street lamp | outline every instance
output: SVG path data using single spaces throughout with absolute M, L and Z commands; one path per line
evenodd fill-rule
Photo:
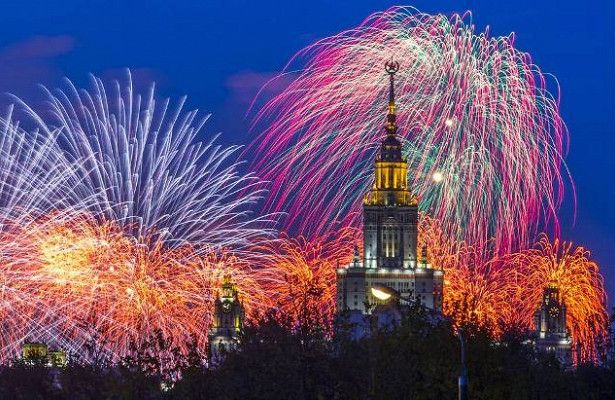
M 461 345 L 461 373 L 458 379 L 458 400 L 467 400 L 467 390 L 468 382 L 466 362 L 465 336 L 464 333 L 463 328 L 459 327 L 458 334 Z M 386 285 L 378 283 L 374 283 L 371 288 L 371 292 L 374 297 L 382 301 L 386 302 L 392 299 L 401 300 L 410 302 L 412 299 L 409 297 L 404 297 L 396 290 Z
M 459 327 L 458 331 L 458 335 L 461 343 L 461 374 L 458 379 L 458 400 L 467 400 L 467 392 L 468 382 L 466 362 L 465 335 L 462 327 Z

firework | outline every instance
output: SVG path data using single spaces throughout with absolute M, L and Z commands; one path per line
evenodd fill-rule
M 443 301 L 443 312 L 454 319 L 456 324 L 471 323 L 489 330 L 497 338 L 505 328 L 513 326 L 518 328 L 519 322 L 515 318 L 518 314 L 517 304 L 510 299 L 512 270 L 502 265 L 501 259 L 493 254 L 493 250 L 485 247 L 468 246 L 462 245 L 456 254 L 449 258 L 449 263 L 445 273 L 445 285 Z
M 265 209 L 289 213 L 284 228 L 312 239 L 328 235 L 332 226 L 357 227 L 360 223 L 362 199 L 372 183 L 372 162 L 383 137 L 389 85 L 383 68 L 385 61 L 394 60 L 402 65 L 395 77 L 398 134 L 404 139 L 404 154 L 408 159 L 410 188 L 420 200 L 419 247 L 426 245 L 431 264 L 445 270 L 444 311 L 458 323 L 475 320 L 498 336 L 507 325 L 528 329 L 545 287 L 555 280 L 563 292 L 580 291 L 567 303 L 572 334 L 583 359 L 591 359 L 604 325 L 604 291 L 600 274 L 581 248 L 568 257 L 569 247 L 553 259 L 545 255 L 561 251 L 558 244 L 538 250 L 527 250 L 541 229 L 559 237 L 557 211 L 563 199 L 564 180 L 568 178 L 563 159 L 567 149 L 567 129 L 559 114 L 559 89 L 555 80 L 555 97 L 548 90 L 547 78 L 526 54 L 514 48 L 514 35 L 490 39 L 488 32 L 476 33 L 468 15 L 427 15 L 405 7 L 397 7 L 371 15 L 359 27 L 319 41 L 293 56 L 278 79 L 291 82 L 256 113 L 254 128 L 263 128 L 253 145 L 258 157 L 253 166 L 259 175 L 272 182 Z M 560 258 L 570 265 L 557 274 L 549 264 Z
M 497 337 L 509 328 L 534 331 L 533 318 L 541 304 L 544 291 L 547 287 L 557 287 L 567 308 L 567 326 L 573 340 L 575 362 L 595 361 L 599 355 L 608 327 L 608 314 L 606 308 L 606 295 L 602 276 L 596 263 L 590 260 L 588 251 L 582 247 L 573 248 L 572 243 L 556 239 L 551 242 L 546 234 L 542 234 L 535 248 L 525 249 L 515 253 L 501 255 L 495 254 L 492 242 L 470 246 L 462 242 L 455 242 L 443 233 L 439 221 L 423 214 L 419 223 L 419 245 L 428 246 L 431 265 L 445 270 L 445 286 L 442 310 L 458 324 L 472 322 L 484 327 Z
M 213 140 L 203 143 L 195 140 L 205 120 L 198 120 L 196 111 L 182 112 L 183 101 L 174 109 L 168 101 L 156 102 L 153 87 L 144 98 L 134 93 L 129 79 L 125 88 L 117 84 L 109 94 L 99 79 L 92 78 L 93 91 L 79 91 L 69 83 L 69 91 L 47 91 L 50 109 L 39 113 L 21 102 L 27 116 L 39 129 L 24 132 L 9 114 L 2 122 L 3 134 L 0 144 L 0 172 L 2 179 L 0 190 L 0 278 L 3 321 L 0 348 L 2 360 L 14 356 L 23 341 L 39 340 L 78 353 L 93 339 L 110 356 L 125 355 L 131 343 L 146 340 L 149 334 L 161 332 L 184 350 L 194 336 L 201 346 L 205 345 L 215 293 L 223 275 L 231 275 L 236 281 L 248 311 L 255 305 L 266 307 L 268 296 L 255 279 L 263 269 L 251 271 L 260 255 L 248 250 L 256 241 L 270 237 L 269 218 L 250 215 L 250 208 L 264 194 L 256 176 L 242 174 L 234 156 L 238 148 L 220 148 Z
M 504 326 L 513 324 L 518 313 L 514 303 L 510 301 L 510 293 L 512 286 L 512 272 L 508 265 L 503 263 L 501 257 L 494 253 L 494 241 L 479 244 L 469 245 L 463 242 L 456 242 L 443 232 L 442 225 L 438 220 L 422 213 L 419 220 L 418 231 L 418 241 L 419 247 L 426 247 L 431 265 L 435 268 L 445 270 L 445 287 L 443 293 L 443 312 L 454 320 L 456 325 L 464 323 L 474 323 L 487 329 L 496 336 L 500 334 Z
M 254 250 L 262 253 L 265 257 L 265 270 L 259 273 L 258 278 L 262 286 L 267 288 L 267 292 L 276 295 L 276 306 L 291 315 L 296 319 L 300 319 L 303 312 L 317 310 L 325 316 L 332 316 L 335 311 L 336 297 L 336 288 L 335 281 L 337 268 L 350 262 L 353 255 L 353 247 L 359 244 L 360 232 L 353 228 L 344 228 L 310 241 L 304 237 L 293 238 L 283 232 L 276 241 L 270 241 L 259 246 Z
M 254 126 L 266 126 L 254 146 L 260 152 L 254 169 L 272 184 L 267 209 L 288 212 L 286 228 L 311 237 L 325 233 L 331 221 L 340 221 L 347 226 L 358 226 L 362 195 L 369 190 L 374 152 L 383 137 L 388 87 L 383 67 L 385 61 L 392 59 L 401 62 L 395 85 L 399 133 L 404 138 L 404 153 L 408 157 L 411 188 L 420 200 L 419 207 L 441 221 L 444 232 L 456 240 L 470 244 L 483 243 L 494 238 L 497 251 L 502 253 L 524 247 L 533 240 L 537 229 L 548 223 L 557 231 L 556 211 L 563 197 L 562 158 L 566 148 L 567 131 L 559 115 L 558 102 L 547 90 L 545 77 L 527 55 L 514 48 L 513 37 L 489 38 L 487 32 L 476 34 L 473 26 L 461 16 L 426 15 L 407 8 L 396 7 L 369 17 L 359 27 L 319 41 L 298 53 L 288 64 L 283 74 L 296 74 L 295 79 L 259 111 Z
M 42 132 L 55 139 L 57 153 L 63 157 L 62 187 L 50 201 L 55 205 L 61 204 L 76 210 L 85 211 L 99 218 L 117 222 L 131 235 L 143 241 L 164 241 L 167 246 L 180 246 L 185 243 L 217 249 L 244 246 L 250 238 L 263 235 L 263 227 L 268 222 L 266 217 L 248 217 L 250 207 L 260 199 L 264 193 L 259 180 L 252 174 L 240 174 L 240 164 L 232 160 L 239 147 L 223 148 L 215 144 L 215 137 L 207 143 L 195 140 L 207 118 L 198 118 L 198 110 L 183 112 L 184 99 L 173 108 L 168 100 L 156 101 L 153 85 L 145 96 L 134 93 L 129 75 L 124 87 L 117 83 L 109 93 L 100 79 L 92 77 L 92 91 L 78 90 L 68 81 L 68 90 L 46 91 L 51 109 L 39 114 L 22 102 L 20 103 Z
M 128 236 L 120 225 L 111 221 L 103 223 L 88 214 L 62 212 L 47 218 L 37 218 L 23 228 L 11 230 L 12 239 L 3 234 L 3 241 L 12 243 L 14 252 L 6 257 L 2 266 L 4 291 L 8 305 L 3 311 L 12 322 L 4 326 L 7 342 L 2 343 L 5 351 L 19 345 L 25 334 L 30 340 L 46 340 L 71 351 L 80 351 L 93 338 L 97 338 L 101 347 L 111 355 L 125 355 L 131 343 L 138 343 L 156 332 L 160 332 L 184 350 L 194 336 L 202 346 L 206 343 L 208 328 L 211 322 L 211 307 L 222 275 L 233 275 L 237 282 L 247 305 L 264 304 L 263 297 L 250 279 L 249 265 L 232 255 L 221 256 L 214 252 L 196 254 L 195 249 L 188 245 L 168 249 L 160 240 L 153 248 L 139 243 L 135 238 Z

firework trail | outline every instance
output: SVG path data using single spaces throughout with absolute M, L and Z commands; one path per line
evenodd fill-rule
M 489 38 L 487 32 L 477 34 L 463 16 L 426 15 L 409 8 L 396 7 L 371 15 L 358 27 L 321 40 L 298 53 L 288 64 L 283 74 L 296 74 L 296 78 L 281 93 L 270 100 L 257 114 L 255 126 L 266 126 L 253 146 L 259 153 L 254 167 L 259 175 L 272 182 L 266 209 L 289 212 L 285 227 L 311 237 L 325 233 L 331 221 L 340 221 L 347 226 L 358 226 L 362 196 L 369 190 L 374 152 L 383 137 L 388 87 L 383 67 L 385 61 L 393 59 L 401 63 L 395 85 L 399 133 L 404 139 L 404 155 L 408 157 L 411 188 L 420 200 L 419 207 L 441 221 L 446 234 L 467 244 L 483 243 L 493 238 L 498 253 L 523 248 L 532 241 L 537 229 L 549 224 L 556 232 L 559 228 L 556 213 L 563 197 L 563 177 L 560 171 L 567 140 L 567 131 L 559 115 L 558 102 L 547 90 L 545 77 L 526 54 L 514 48 L 513 37 Z M 440 184 L 432 184 L 430 177 L 438 171 L 444 178 Z
M 602 277 L 597 264 L 589 259 L 591 253 L 582 247 L 573 248 L 572 243 L 556 239 L 552 242 L 546 235 L 542 235 L 535 248 L 525 250 L 509 256 L 509 261 L 520 283 L 517 287 L 518 293 L 515 297 L 515 303 L 519 304 L 520 314 L 523 318 L 526 326 L 532 326 L 532 318 L 542 300 L 543 290 L 550 285 L 557 287 L 567 307 L 567 325 L 573 339 L 573 355 L 577 361 L 596 361 L 600 348 L 609 326 L 609 320 L 606 305 L 607 298 Z
M 253 216 L 249 210 L 264 194 L 262 187 L 256 176 L 243 174 L 234 158 L 237 148 L 222 148 L 213 141 L 202 143 L 195 139 L 205 120 L 197 118 L 197 112 L 182 112 L 183 101 L 174 109 L 168 101 L 156 102 L 153 87 L 144 98 L 134 92 L 129 78 L 125 88 L 117 84 L 109 93 L 99 79 L 92 78 L 93 91 L 78 90 L 69 82 L 69 91 L 47 91 L 50 109 L 39 113 L 20 102 L 27 116 L 39 128 L 34 131 L 22 131 L 9 113 L 1 122 L 3 136 L 0 140 L 0 254 L 1 315 L 0 358 L 4 360 L 15 355 L 23 341 L 40 340 L 81 354 L 87 341 L 95 338 L 110 356 L 126 354 L 130 343 L 146 340 L 148 334 L 160 331 L 184 349 L 194 335 L 204 347 L 217 288 L 223 275 L 233 275 L 249 312 L 255 305 L 266 307 L 270 298 L 256 280 L 260 273 L 268 273 L 264 267 L 253 269 L 261 256 L 249 247 L 270 237 L 269 216 Z

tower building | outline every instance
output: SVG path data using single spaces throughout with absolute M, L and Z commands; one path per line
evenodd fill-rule
M 337 270 L 337 310 L 360 311 L 365 314 L 370 313 L 370 307 L 380 302 L 372 296 L 370 288 L 375 284 L 385 285 L 394 289 L 406 298 L 418 301 L 429 309 L 438 311 L 442 309 L 443 270 L 432 268 L 427 259 L 426 251 L 421 251 L 421 257 L 417 252 L 418 198 L 412 194 L 408 185 L 408 167 L 407 160 L 402 153 L 402 143 L 397 133 L 394 76 L 399 68 L 398 62 L 388 62 L 385 67 L 390 79 L 388 111 L 385 128 L 386 135 L 375 158 L 374 182 L 371 190 L 365 195 L 363 205 L 363 258 L 356 247 L 352 263 Z
M 239 299 L 238 292 L 236 285 L 232 281 L 229 275 L 224 276 L 222 285 L 215 302 L 214 321 L 209 331 L 209 347 L 208 345 L 210 360 L 216 361 L 220 356 L 223 348 L 229 350 L 235 346 L 239 338 L 239 335 L 244 326 L 245 311 Z
M 572 341 L 566 325 L 567 318 L 566 311 L 566 306 L 556 284 L 552 282 L 548 287 L 544 289 L 542 302 L 534 316 L 534 322 L 535 328 L 534 337 L 534 341 L 536 348 L 539 352 L 548 352 L 552 353 L 565 365 L 570 365 L 572 362 Z

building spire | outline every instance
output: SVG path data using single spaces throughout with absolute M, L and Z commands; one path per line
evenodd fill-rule
M 354 250 L 354 254 L 353 261 L 354 267 L 358 267 L 360 263 L 360 259 L 359 250 L 357 243 L 355 241 Z
M 423 268 L 427 268 L 427 267 L 429 263 L 428 254 L 428 250 L 426 245 L 423 245 L 421 249 L 421 263 L 423 267 Z
M 399 70 L 399 63 L 395 61 L 389 61 L 385 63 L 385 69 L 389 76 L 390 81 L 389 94 L 389 99 L 387 120 L 386 129 L 388 135 L 396 135 L 397 129 L 396 123 L 395 106 L 394 81 L 394 77 L 395 73 Z

